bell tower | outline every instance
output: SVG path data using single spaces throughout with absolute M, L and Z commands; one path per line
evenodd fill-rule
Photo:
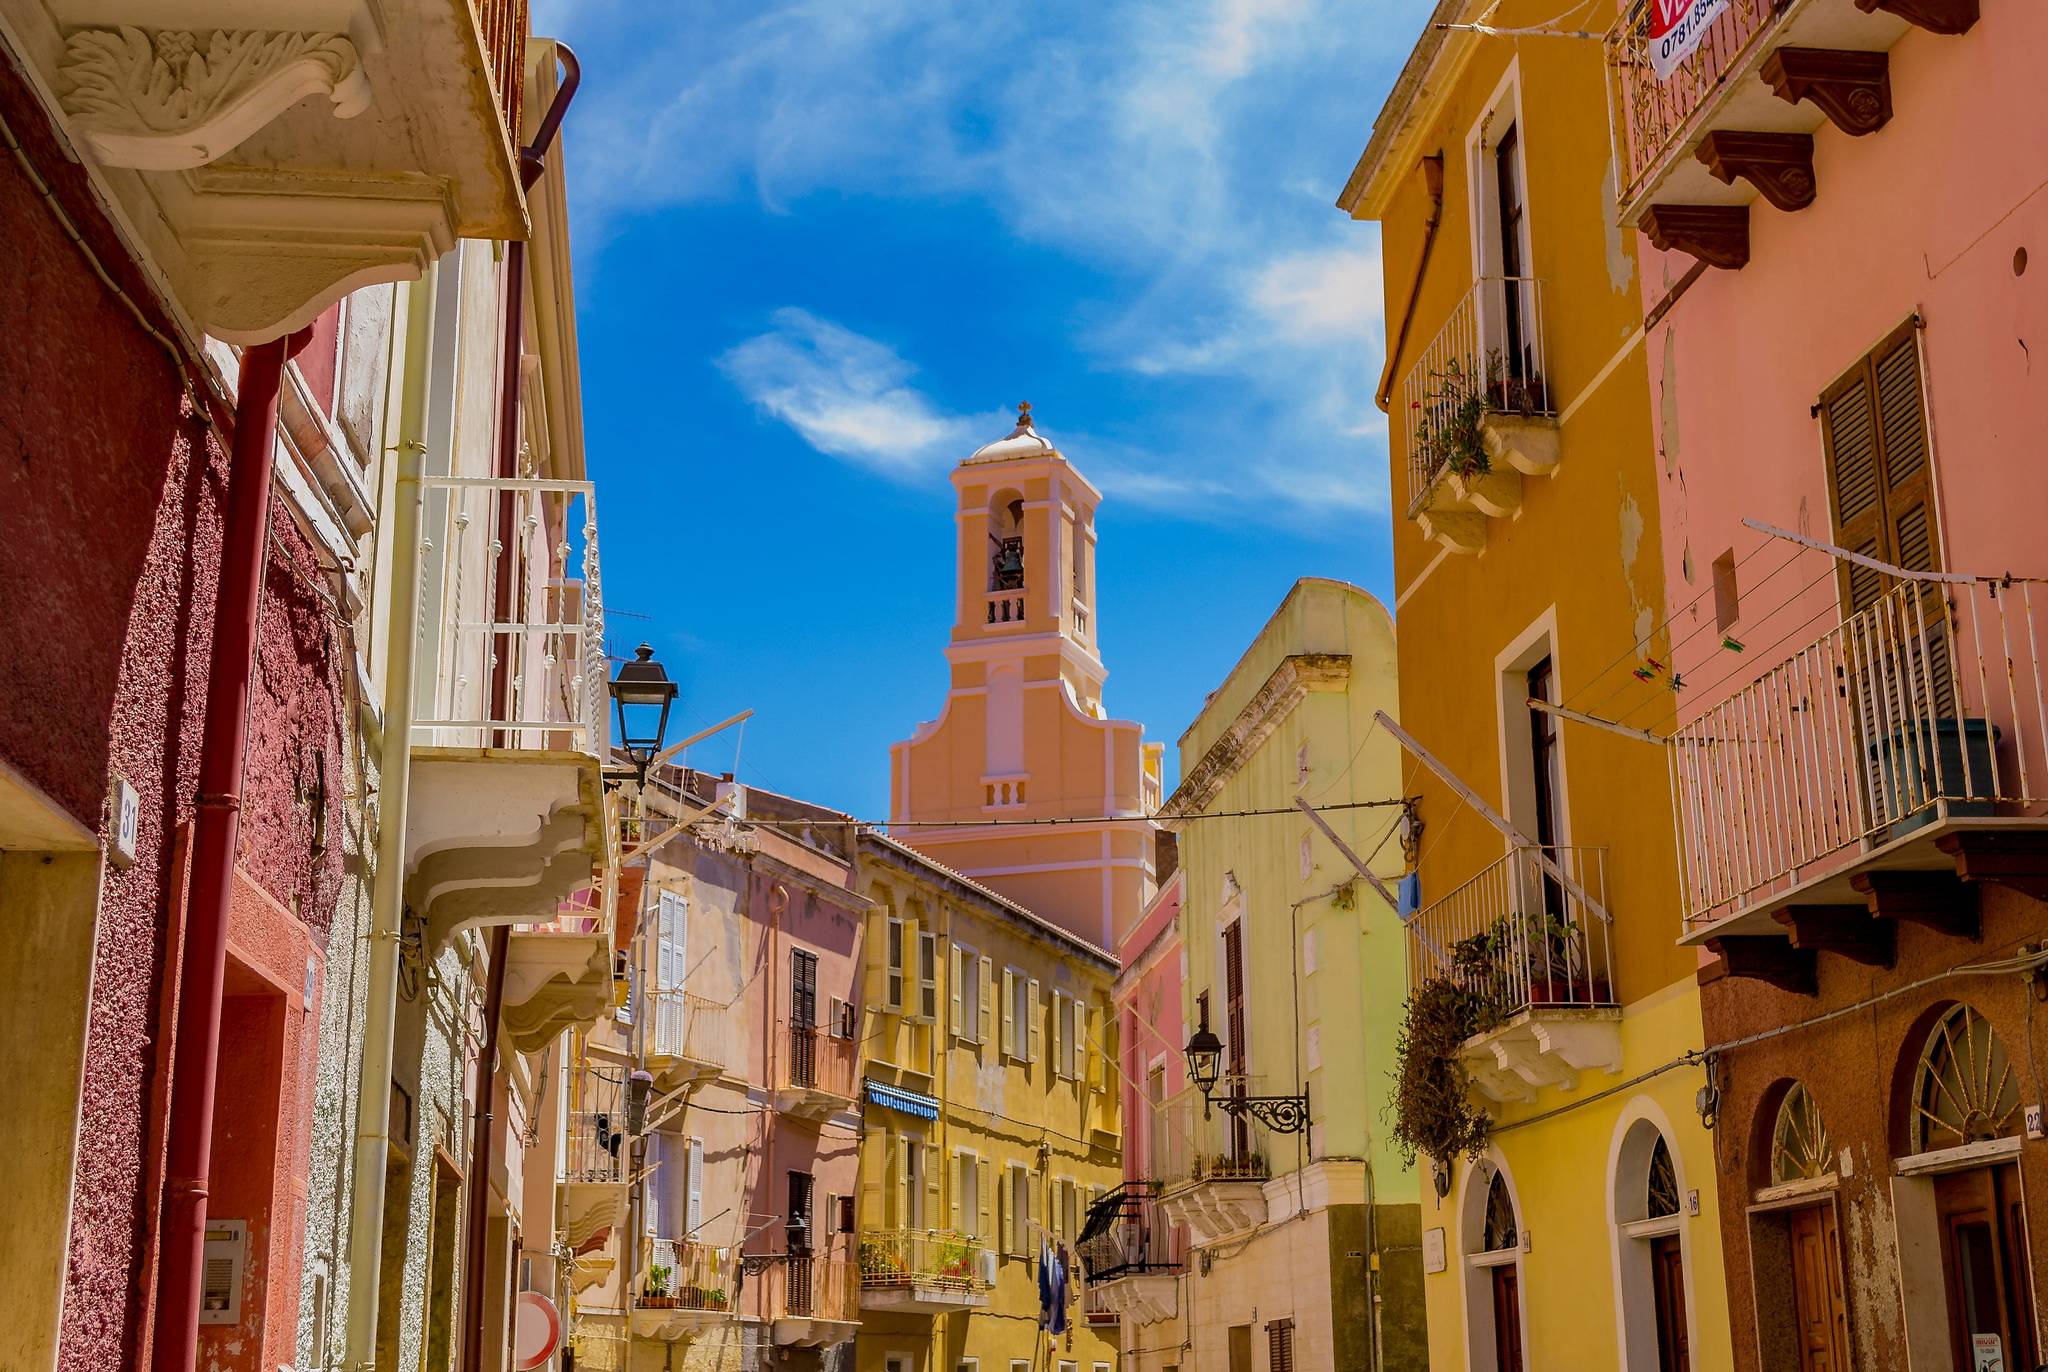
M 1103 702 L 1105 670 L 1097 646 L 1095 514 L 1102 495 L 1036 427 L 1026 402 L 1011 433 L 975 451 L 955 467 L 956 609 L 948 646 L 949 690 L 941 714 L 892 749 L 891 822 L 919 824 L 898 831 L 898 838 L 1109 951 L 1152 888 L 1152 825 L 1139 821 L 1159 805 L 1161 745 L 1144 743 L 1140 724 L 1108 718 Z

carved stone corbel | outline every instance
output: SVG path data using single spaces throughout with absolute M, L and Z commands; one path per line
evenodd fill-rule
M 1960 35 L 1973 27 L 1980 16 L 1979 0 L 1856 0 L 1857 8 L 1867 13 L 1883 10 L 1929 32 L 1945 35 Z
M 1809 134 L 1718 130 L 1707 133 L 1699 145 L 1696 158 L 1723 184 L 1732 184 L 1738 176 L 1749 181 L 1767 201 L 1780 210 L 1791 212 L 1808 207 L 1817 196 L 1812 162 L 1813 144 Z
M 61 69 L 62 105 L 94 152 L 106 165 L 156 171 L 195 169 L 226 155 L 309 94 L 327 98 L 337 118 L 351 118 L 367 109 L 372 95 L 354 43 L 339 33 L 154 30 L 125 26 L 115 29 L 86 29 L 69 36 Z
M 1738 270 L 1750 260 L 1747 206 L 1676 204 L 1653 204 L 1637 223 L 1657 249 L 1687 252 L 1709 266 L 1727 270 Z
M 1790 103 L 1811 99 L 1838 129 L 1853 137 L 1875 132 L 1890 120 L 1892 110 L 1887 53 L 1866 51 L 1781 47 L 1769 54 L 1759 73 L 1776 95 Z

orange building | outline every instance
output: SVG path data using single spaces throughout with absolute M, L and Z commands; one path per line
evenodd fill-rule
M 1142 725 L 1108 718 L 1102 701 L 1106 670 L 1098 654 L 1094 515 L 1102 495 L 1034 426 L 1026 404 L 1012 433 L 979 449 L 955 468 L 957 555 L 956 619 L 946 651 L 951 683 L 942 711 L 891 750 L 891 820 L 907 843 L 1100 947 L 1115 947 L 1142 910 L 1154 887 L 1152 825 L 1140 821 L 1159 805 L 1161 745 L 1142 741 Z M 1055 819 L 1081 819 L 1075 824 L 990 823 Z

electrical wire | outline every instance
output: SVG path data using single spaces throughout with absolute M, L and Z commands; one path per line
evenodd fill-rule
M 851 828 L 886 831 L 904 829 L 993 829 L 1113 824 L 1160 824 L 1155 816 L 1140 814 L 976 820 L 935 820 L 913 821 L 865 819 L 848 816 L 826 817 L 746 817 L 736 821 L 749 826 L 774 829 Z M 1291 806 L 1231 811 L 1200 812 L 1172 817 L 1174 825 L 1200 820 L 1207 820 L 1299 815 L 1299 807 Z M 1405 807 L 1412 801 L 1409 796 L 1315 805 L 1318 812 Z

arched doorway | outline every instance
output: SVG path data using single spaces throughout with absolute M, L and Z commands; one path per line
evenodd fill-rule
M 1637 1118 L 1625 1126 L 1613 1166 L 1613 1216 L 1615 1220 L 1624 1363 L 1633 1372 L 1690 1372 L 1690 1316 L 1683 1233 L 1685 1207 L 1676 1161 L 1664 1132 L 1653 1118 Z
M 1903 1173 L 1929 1179 L 1928 1209 L 1939 1251 L 1939 1289 L 1946 1316 L 1946 1342 L 1956 1367 L 2030 1368 L 2036 1365 L 2032 1281 L 2017 1163 L 2018 1145 L 2023 1128 L 2018 1075 L 1999 1036 L 1982 1014 L 1964 1003 L 1942 1010 L 1916 1044 L 1904 1109 L 1905 1157 L 1898 1166 Z
M 1853 1366 L 1835 1198 L 1837 1179 L 1835 1149 L 1817 1102 L 1803 1082 L 1785 1082 L 1766 1096 L 1756 1132 L 1756 1153 L 1763 1159 L 1751 1214 L 1751 1244 L 1760 1324 L 1775 1331 L 1772 1346 L 1788 1349 L 1799 1372 L 1844 1372 Z
M 1506 1175 L 1492 1160 L 1479 1162 L 1468 1176 L 1463 1207 L 1463 1249 L 1465 1253 L 1469 1365 L 1473 1372 L 1524 1372 L 1525 1366 L 1520 1279 L 1521 1237 L 1518 1210 Z

